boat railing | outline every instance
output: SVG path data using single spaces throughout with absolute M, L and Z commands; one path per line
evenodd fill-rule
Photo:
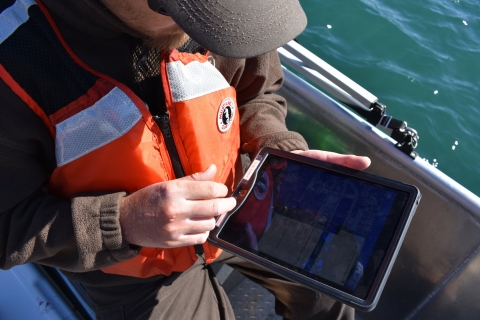
M 418 144 L 418 134 L 416 130 L 408 126 L 406 121 L 396 119 L 386 113 L 386 106 L 378 101 L 378 98 L 349 78 L 295 41 L 291 41 L 278 50 L 279 55 L 283 64 L 288 66 L 320 87 L 344 104 L 350 107 L 358 113 L 374 126 L 381 127 L 390 133 L 391 137 L 396 141 L 396 147 L 406 154 L 413 158 L 417 157 L 415 150 Z

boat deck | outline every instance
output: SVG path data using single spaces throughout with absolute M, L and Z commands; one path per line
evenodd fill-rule
M 266 289 L 250 280 L 237 271 L 225 264 L 213 264 L 212 267 L 216 274 L 219 281 L 225 290 L 230 300 L 236 319 L 251 319 L 274 320 L 280 320 L 283 318 L 275 314 L 275 299 L 271 293 Z

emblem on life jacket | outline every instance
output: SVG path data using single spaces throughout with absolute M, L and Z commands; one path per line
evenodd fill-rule
M 228 131 L 233 123 L 233 122 L 235 115 L 235 104 L 233 100 L 233 99 L 228 97 L 223 100 L 219 108 L 217 116 L 217 122 L 219 130 L 224 133 Z
M 268 192 L 270 183 L 268 174 L 264 171 L 262 175 L 257 182 L 254 188 L 254 194 L 257 199 L 261 201 L 265 198 Z

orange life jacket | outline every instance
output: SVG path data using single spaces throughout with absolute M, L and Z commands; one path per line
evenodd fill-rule
M 44 15 L 39 15 L 37 6 L 30 4 L 24 8 L 33 19 L 25 20 L 17 29 L 29 27 L 31 32 L 41 23 L 44 34 L 47 19 L 70 59 L 59 60 L 46 54 L 36 58 L 36 64 L 41 58 L 52 64 L 67 63 L 66 69 L 75 68 L 74 74 L 85 74 L 86 83 L 94 81 L 92 86 L 86 87 L 83 94 L 53 110 L 49 109 L 41 96 L 35 99 L 36 91 L 30 88 L 37 85 L 29 79 L 19 79 L 0 60 L 0 76 L 40 117 L 54 137 L 57 166 L 50 178 L 49 192 L 66 199 L 78 193 L 101 191 L 126 191 L 130 193 L 152 184 L 176 178 L 163 135 L 143 101 L 124 85 L 105 75 L 99 73 L 85 65 L 67 46 L 44 6 L 37 2 Z M 239 125 L 235 91 L 204 55 L 184 53 L 175 50 L 161 59 L 161 73 L 172 135 L 185 175 L 205 170 L 212 163 L 218 167 L 214 180 L 225 184 L 232 190 L 237 176 L 241 174 L 239 155 L 240 140 Z M 187 270 L 197 259 L 194 248 L 190 246 L 170 249 L 156 248 L 143 248 L 137 257 L 103 269 L 103 272 L 143 278 L 161 274 L 166 275 Z M 207 263 L 211 263 L 222 251 L 206 242 L 203 246 Z M 67 93 L 72 83 L 59 83 L 62 79 L 56 79 L 57 90 L 64 88 Z M 9 37 L 15 37 L 16 30 Z

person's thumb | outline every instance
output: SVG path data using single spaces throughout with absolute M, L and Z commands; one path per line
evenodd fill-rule
M 215 165 L 211 164 L 206 170 L 202 172 L 198 172 L 188 176 L 182 178 L 180 178 L 184 180 L 197 181 L 211 181 L 214 179 L 217 169 Z

